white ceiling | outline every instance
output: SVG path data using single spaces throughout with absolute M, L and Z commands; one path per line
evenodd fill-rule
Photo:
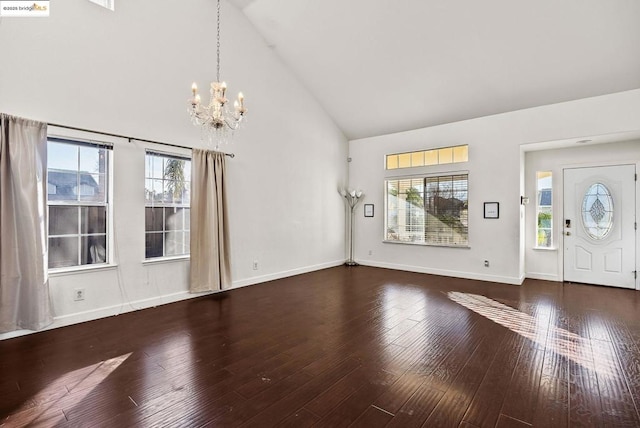
M 385 134 L 543 105 L 640 88 L 640 0 L 274 0 L 230 0 L 244 13 L 275 52 L 319 101 L 349 139 Z

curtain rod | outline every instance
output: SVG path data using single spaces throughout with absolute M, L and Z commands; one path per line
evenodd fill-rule
M 97 134 L 126 139 L 130 142 L 133 140 L 137 141 L 150 143 L 179 148 L 188 149 L 192 149 L 192 147 L 189 147 L 175 144 L 145 139 L 136 138 L 118 134 L 111 133 L 92 130 L 76 127 L 52 123 L 48 123 L 48 125 L 56 127 L 79 131 L 92 133 Z M 235 157 L 235 153 L 225 153 L 225 155 L 231 158 Z

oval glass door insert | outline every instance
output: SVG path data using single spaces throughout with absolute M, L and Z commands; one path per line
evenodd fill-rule
M 583 198 L 582 207 L 582 222 L 585 230 L 590 237 L 595 240 L 600 240 L 605 238 L 609 233 L 613 226 L 613 200 L 609 190 L 603 183 L 593 183 L 587 190 Z

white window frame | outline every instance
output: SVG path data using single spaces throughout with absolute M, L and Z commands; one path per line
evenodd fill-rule
M 51 142 L 65 144 L 82 147 L 91 147 L 105 150 L 107 164 L 105 173 L 106 183 L 105 202 L 87 201 L 53 200 L 49 201 L 49 193 L 50 187 L 48 182 L 49 170 L 49 165 L 47 165 L 47 243 L 48 253 L 50 253 L 50 238 L 69 237 L 73 236 L 78 238 L 78 246 L 79 250 L 78 259 L 78 264 L 69 266 L 53 267 L 48 268 L 49 273 L 53 274 L 60 273 L 77 271 L 103 269 L 114 265 L 113 239 L 113 147 L 111 143 L 100 142 L 71 137 L 62 137 L 50 135 L 47 138 L 47 143 Z M 56 235 L 49 234 L 49 225 L 50 217 L 49 212 L 51 206 L 56 207 L 87 207 L 104 206 L 106 214 L 105 243 L 105 261 L 98 263 L 89 263 L 81 264 L 82 252 L 82 238 L 91 235 L 86 233 L 81 233 L 81 218 L 78 219 L 78 234 Z M 80 172 L 80 165 L 78 160 L 78 172 Z M 80 216 L 80 209 L 77 214 Z
M 535 219 L 535 249 L 554 249 L 554 229 L 553 225 L 554 221 L 553 190 L 553 171 L 536 171 L 535 179 L 536 195 L 536 203 L 535 210 L 536 214 Z M 549 227 L 539 227 L 539 217 L 542 211 L 550 212 L 551 217 L 549 221 Z M 540 245 L 539 238 L 539 232 L 549 230 L 549 245 Z M 539 174 L 548 174 L 551 183 L 550 187 L 540 188 L 540 181 Z M 550 205 L 541 205 L 541 193 L 545 190 L 550 190 Z
M 146 194 L 144 203 L 145 213 L 145 219 L 144 236 L 145 240 L 144 257 L 144 263 L 159 261 L 178 259 L 186 259 L 190 258 L 190 249 L 184 238 L 188 234 L 190 240 L 190 222 L 189 215 L 191 207 L 190 189 L 191 181 L 189 176 L 187 183 L 187 191 L 189 195 L 189 203 L 184 203 L 168 202 L 163 200 L 157 201 L 153 199 L 149 199 Z M 162 177 L 155 177 L 152 170 L 150 175 L 147 168 L 148 156 L 154 156 L 177 160 L 183 160 L 189 162 L 192 166 L 192 157 L 182 154 L 172 153 L 149 149 L 145 150 L 145 171 L 144 175 L 145 185 L 145 193 L 147 192 L 149 180 L 162 180 L 162 191 L 164 195 L 165 182 L 168 181 L 164 176 L 164 170 Z M 166 234 L 172 232 L 181 232 L 183 236 L 183 252 L 178 254 L 171 254 L 167 255 L 166 238 Z M 162 230 L 158 231 L 148 230 L 147 219 L 147 211 L 149 208 L 162 210 Z M 182 228 L 178 229 L 167 229 L 166 214 L 167 209 L 176 209 L 189 210 L 186 212 L 182 210 Z M 162 255 L 147 256 L 147 237 L 152 234 L 162 235 Z
M 467 162 L 469 155 L 469 147 L 467 143 L 462 145 L 442 147 L 432 149 L 420 150 L 411 152 L 395 153 L 385 155 L 385 169 L 390 171 L 408 169 L 406 168 L 427 167 L 442 165 Z
M 383 242 L 388 243 L 393 243 L 429 246 L 464 248 L 469 248 L 468 218 L 469 196 L 469 175 L 468 171 L 457 171 L 455 172 L 448 172 L 418 175 L 391 177 L 384 178 L 384 205 L 385 209 L 384 216 L 384 233 Z M 451 240 L 447 243 L 441 242 L 435 242 L 427 241 L 426 236 L 428 232 L 427 224 L 424 224 L 423 237 L 423 241 L 418 241 L 395 239 L 389 239 L 389 198 L 388 187 L 390 181 L 411 180 L 421 180 L 424 186 L 424 192 L 426 192 L 426 183 L 428 179 L 441 178 L 461 177 L 462 176 L 466 177 L 466 189 L 463 190 L 466 192 L 466 231 L 466 241 L 463 243 L 456 243 Z M 427 204 L 423 197 L 423 212 L 426 217 L 427 214 Z M 410 225 L 404 227 L 410 227 Z

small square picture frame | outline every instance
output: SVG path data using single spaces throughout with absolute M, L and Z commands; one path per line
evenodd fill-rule
M 499 217 L 499 203 L 497 202 L 484 202 L 484 218 L 487 219 L 498 219 Z
M 374 217 L 374 204 L 364 204 L 364 217 Z

